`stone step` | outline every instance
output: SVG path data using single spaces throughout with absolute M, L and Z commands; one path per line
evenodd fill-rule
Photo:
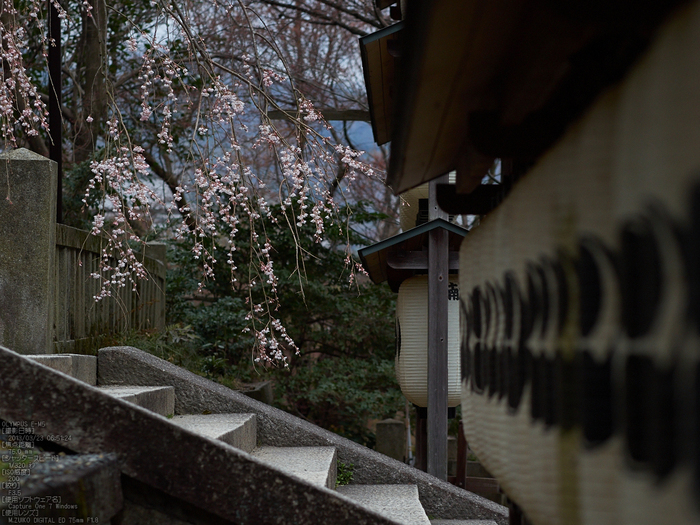
M 31 355 L 26 357 L 34 361 L 70 376 L 78 380 L 93 386 L 97 385 L 97 357 L 93 356 L 76 354 L 44 354 L 42 355 Z
M 337 491 L 344 496 L 350 498 L 365 507 L 399 523 L 407 525 L 430 525 L 430 522 L 420 502 L 417 485 L 346 485 L 338 487 Z
M 181 427 L 203 436 L 222 441 L 249 453 L 256 447 L 256 416 L 252 414 L 208 414 L 206 415 L 191 415 L 175 416 L 171 421 Z
M 337 455 L 335 447 L 280 447 L 264 446 L 255 449 L 250 453 L 257 459 L 286 473 L 291 474 L 316 485 L 334 489 L 337 475 Z
M 42 436 L 70 436 L 65 447 L 79 454 L 102 452 L 118 456 L 125 507 L 122 523 L 220 523 L 224 524 L 301 523 L 314 524 L 341 523 L 387 525 L 398 523 L 332 490 L 336 472 L 335 452 L 332 448 L 322 481 L 317 485 L 300 477 L 302 473 L 321 469 L 308 467 L 299 472 L 290 469 L 294 459 L 287 450 L 277 450 L 283 465 L 274 465 L 223 442 L 205 437 L 179 426 L 167 418 L 108 394 L 134 395 L 134 388 L 100 389 L 82 383 L 0 346 L 0 418 L 6 422 L 38 421 L 41 425 L 35 434 Z M 347 452 L 358 445 L 311 426 L 313 432 L 301 432 L 293 417 L 183 370 L 163 376 L 173 365 L 148 355 L 162 375 L 140 374 L 131 369 L 119 387 L 134 380 L 151 387 L 177 385 L 178 414 L 202 414 L 206 409 L 221 413 L 255 413 L 258 439 L 266 445 L 292 446 L 337 443 Z M 386 479 L 397 479 L 386 474 L 404 468 L 403 464 L 371 451 L 363 451 L 359 457 L 374 461 L 373 466 Z M 110 384 L 102 375 L 105 370 L 125 369 L 123 363 L 103 362 L 101 353 L 98 373 L 100 386 Z M 472 505 L 469 514 L 455 514 L 452 508 L 437 516 L 491 516 L 478 505 Z M 318 459 L 326 449 L 302 449 Z M 459 499 L 458 489 L 449 484 L 450 494 Z M 273 441 L 276 435 L 281 435 L 286 442 Z M 431 486 L 442 482 L 430 477 Z M 498 525 L 507 525 L 505 514 Z
M 173 386 L 101 386 L 97 388 L 107 394 L 132 403 L 151 411 L 164 416 L 172 416 L 174 413 L 175 398 Z

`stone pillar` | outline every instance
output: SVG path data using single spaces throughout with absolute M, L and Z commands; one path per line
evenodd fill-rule
M 159 262 L 162 268 L 161 279 L 154 276 L 148 277 L 156 283 L 155 288 L 155 297 L 151 300 L 155 300 L 154 308 L 155 312 L 154 318 L 151 321 L 151 327 L 160 330 L 164 330 L 166 326 L 166 283 L 167 261 L 167 245 L 161 242 L 151 241 L 144 246 L 144 252 L 146 256 Z M 273 403 L 270 400 L 269 404 Z
M 406 451 L 406 427 L 404 422 L 393 419 L 387 419 L 377 423 L 376 428 L 376 451 L 403 462 L 405 461 Z
M 53 353 L 54 272 L 56 227 L 57 173 L 56 163 L 24 148 L 0 154 L 0 345 L 22 354 L 36 354 Z
M 448 477 L 455 476 L 457 475 L 457 466 L 458 446 L 458 442 L 457 438 L 452 436 L 448 436 L 447 441 L 447 445 L 448 461 L 447 466 Z
M 161 262 L 161 263 L 166 264 L 167 260 L 167 246 L 165 243 L 154 241 L 146 243 L 145 250 L 145 254 L 146 256 Z

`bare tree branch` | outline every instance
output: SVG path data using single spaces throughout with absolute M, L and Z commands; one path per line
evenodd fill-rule
M 153 172 L 162 180 L 163 180 L 173 194 L 174 195 L 177 193 L 180 182 L 178 178 L 171 172 L 162 167 L 158 162 L 151 154 L 144 150 L 143 154 L 147 163 Z M 182 213 L 181 208 L 192 209 L 183 194 L 182 196 L 185 206 L 179 206 L 178 209 L 190 231 L 195 231 L 196 227 L 196 220 L 191 211 Z
M 264 3 L 281 8 L 298 11 L 327 21 L 331 25 L 337 26 L 342 28 L 353 34 L 360 36 L 365 36 L 367 32 L 347 24 L 325 13 L 318 12 L 299 5 L 294 5 L 288 4 L 274 0 L 264 0 Z M 375 26 L 376 23 L 370 24 Z

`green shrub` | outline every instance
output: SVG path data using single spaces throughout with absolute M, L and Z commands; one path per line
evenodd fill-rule
M 350 484 L 353 480 L 354 472 L 354 465 L 352 464 L 346 465 L 342 462 L 338 462 L 337 467 L 337 471 L 336 488 L 342 486 Z

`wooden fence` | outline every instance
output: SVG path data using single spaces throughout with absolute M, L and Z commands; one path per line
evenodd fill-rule
M 56 353 L 90 353 L 95 350 L 102 336 L 132 329 L 163 329 L 165 321 L 165 245 L 148 245 L 147 250 L 151 256 L 143 254 L 139 256 L 149 274 L 149 280 L 138 281 L 135 292 L 130 285 L 113 291 L 113 296 L 97 301 L 93 298 L 100 293 L 100 281 L 92 277 L 92 273 L 98 273 L 101 254 L 101 240 L 85 231 L 58 224 L 56 228 L 56 249 L 54 289 L 54 344 Z

